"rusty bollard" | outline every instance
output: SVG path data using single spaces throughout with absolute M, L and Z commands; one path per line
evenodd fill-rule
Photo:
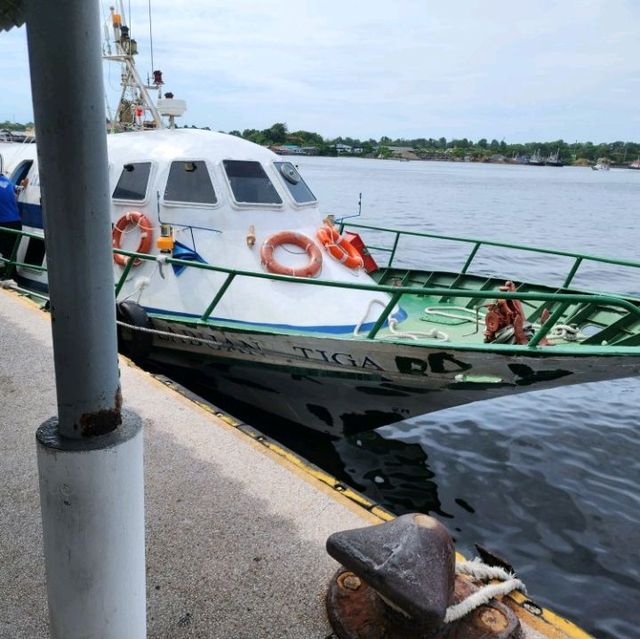
M 519 621 L 509 609 L 497 602 L 481 606 L 456 622 L 444 624 L 447 607 L 465 598 L 477 588 L 466 578 L 456 578 L 454 544 L 446 528 L 435 519 L 423 514 L 408 514 L 382 524 L 335 533 L 327 541 L 327 552 L 343 565 L 331 580 L 327 596 L 327 612 L 334 631 L 340 639 L 506 639 L 519 636 Z

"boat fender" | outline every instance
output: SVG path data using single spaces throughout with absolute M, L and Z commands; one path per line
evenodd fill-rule
M 327 223 L 316 231 L 316 235 L 318 239 L 332 258 L 351 269 L 363 268 L 364 261 L 358 250 L 344 237 L 339 234 L 338 230 L 332 225 Z
M 114 226 L 112 233 L 112 246 L 116 249 L 120 249 L 122 245 L 122 239 L 124 234 L 130 232 L 135 228 L 138 228 L 140 232 L 140 240 L 139 245 L 135 252 L 144 254 L 149 253 L 153 240 L 153 236 L 152 225 L 149 219 L 143 214 L 137 211 L 129 211 L 120 217 Z M 130 258 L 114 252 L 113 257 L 115 263 L 121 266 L 126 266 Z M 137 266 L 143 261 L 139 258 L 135 258 L 132 266 Z
M 302 234 L 291 231 L 281 231 L 269 237 L 263 244 L 260 250 L 261 262 L 267 271 L 275 274 L 288 275 L 296 277 L 312 277 L 320 272 L 322 265 L 322 255 L 320 250 L 312 239 Z M 293 268 L 281 264 L 274 257 L 274 252 L 277 247 L 284 245 L 293 245 L 298 247 L 304 249 L 310 259 L 303 267 Z
M 151 351 L 153 339 L 152 333 L 136 330 L 136 328 L 151 329 L 152 325 L 150 320 L 146 312 L 142 306 L 130 300 L 126 300 L 116 304 L 116 318 L 118 322 L 117 331 L 119 351 L 128 356 L 136 362 L 144 362 L 148 357 Z M 134 328 L 129 328 L 122 324 L 132 326 Z

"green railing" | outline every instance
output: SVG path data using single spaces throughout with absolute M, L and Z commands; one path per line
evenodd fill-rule
M 235 278 L 244 277 L 294 283 L 303 285 L 387 293 L 390 299 L 366 336 L 367 339 L 374 339 L 403 295 L 460 297 L 484 300 L 494 300 L 497 296 L 501 299 L 511 299 L 525 301 L 539 301 L 551 304 L 559 304 L 548 320 L 540 326 L 527 346 L 533 350 L 555 325 L 570 304 L 583 303 L 602 305 L 621 309 L 640 321 L 640 306 L 620 296 L 596 294 L 552 293 L 536 293 L 443 288 L 403 287 L 372 284 L 362 284 L 315 279 L 293 277 L 262 272 L 247 271 L 176 259 L 168 258 L 163 263 L 193 268 L 224 274 L 226 277 L 211 302 L 201 316 L 200 321 L 207 322 L 216 307 Z M 133 258 L 138 258 L 149 261 L 157 261 L 155 256 L 120 250 L 114 252 Z M 116 290 L 121 290 L 129 270 L 125 268 L 116 285 Z M 127 266 L 133 263 L 131 258 Z
M 567 288 L 583 263 L 588 261 L 640 269 L 640 262 L 602 257 L 561 250 L 547 249 L 518 244 L 443 235 L 421 232 L 393 229 L 355 223 L 339 222 L 340 233 L 346 228 L 357 228 L 390 234 L 393 238 L 391 245 L 386 247 L 367 245 L 368 250 L 374 250 L 390 254 L 386 268 L 392 268 L 401 236 L 416 237 L 471 244 L 472 248 L 460 272 L 467 273 L 481 246 L 489 246 L 563 257 L 569 257 L 575 259 L 561 287 Z
M 558 321 L 570 304 L 586 303 L 616 308 L 629 314 L 636 321 L 640 321 L 640 305 L 617 295 L 564 293 L 540 293 L 446 288 L 410 287 L 379 285 L 374 283 L 364 284 L 295 277 L 262 272 L 239 270 L 162 256 L 162 264 L 198 269 L 226 275 L 221 285 L 200 317 L 200 322 L 209 322 L 213 312 L 224 296 L 235 278 L 240 277 L 295 283 L 301 285 L 366 291 L 389 294 L 389 300 L 366 336 L 370 341 L 375 338 L 402 296 L 458 297 L 483 300 L 507 299 L 544 302 L 551 306 L 557 305 L 548 320 L 541 325 L 525 348 L 536 349 L 541 341 Z M 472 242 L 476 251 L 476 245 L 487 244 L 498 246 L 508 246 L 520 249 L 574 256 L 582 260 L 587 259 L 628 266 L 640 267 L 640 264 L 561 252 L 543 250 L 500 243 L 435 236 L 429 234 L 409 233 L 415 235 Z M 133 266 L 134 258 L 144 261 L 158 262 L 158 256 L 143 254 L 118 249 L 113 252 L 130 257 L 115 285 L 116 295 L 120 293 Z M 13 259 L 10 264 L 17 267 L 24 267 L 45 271 L 45 267 L 17 262 Z M 41 235 L 20 231 L 9 231 L 15 234 L 42 239 Z M 358 228 L 371 228 L 377 230 L 387 230 L 362 225 Z M 640 347 L 628 347 L 635 352 Z M 397 245 L 398 234 L 393 246 Z M 404 231 L 390 231 L 399 234 Z
M 35 265 L 28 263 L 19 262 L 16 260 L 19 244 L 18 240 L 24 237 L 33 238 L 43 240 L 42 235 L 36 233 L 0 227 L 0 234 L 5 233 L 17 236 L 15 241 L 9 258 L 0 257 L 0 265 L 4 263 L 6 266 L 8 263 L 8 268 L 2 276 L 4 278 L 11 275 L 11 274 L 16 267 L 25 267 L 42 272 L 46 271 L 46 267 L 42 265 Z

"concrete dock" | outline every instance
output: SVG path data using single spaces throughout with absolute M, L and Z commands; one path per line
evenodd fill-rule
M 269 638 L 326 639 L 333 636 L 324 611 L 324 597 L 328 581 L 338 566 L 325 552 L 325 541 L 332 532 L 381 522 L 377 515 L 352 501 L 304 469 L 304 464 L 251 436 L 121 359 L 124 408 L 138 413 L 144 421 L 145 462 L 147 602 L 148 638 Z M 13 292 L 0 289 L 0 376 L 2 407 L 0 420 L 2 481 L 0 485 L 0 639 L 41 639 L 49 636 L 36 455 L 35 431 L 39 425 L 57 413 L 49 314 Z

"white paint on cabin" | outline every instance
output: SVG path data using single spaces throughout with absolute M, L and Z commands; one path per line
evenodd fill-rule
M 149 185 L 143 200 L 111 200 L 111 216 L 113 224 L 127 211 L 138 211 L 146 215 L 153 224 L 154 243 L 150 253 L 160 253 L 155 245 L 162 223 L 171 224 L 177 241 L 194 249 L 208 264 L 239 270 L 264 272 L 260 260 L 260 245 L 274 233 L 287 230 L 304 234 L 319 245 L 315 234 L 324 221 L 318 203 L 298 204 L 291 195 L 284 179 L 274 163 L 288 161 L 269 150 L 234 136 L 202 130 L 175 129 L 114 134 L 108 137 L 110 193 L 114 191 L 125 164 L 151 162 Z M 370 305 L 373 298 L 388 302 L 389 296 L 367 292 L 280 282 L 237 276 L 212 314 L 216 318 L 263 324 L 281 324 L 295 327 L 354 326 L 368 313 L 368 321 L 373 321 L 381 309 L 380 305 Z M 187 268 L 178 276 L 168 264 L 160 268 L 156 263 L 144 262 L 132 270 L 118 299 L 129 298 L 150 309 L 199 315 L 205 310 L 226 278 L 225 274 Z M 171 164 L 175 161 L 205 162 L 217 199 L 215 204 L 189 204 L 164 201 L 164 195 Z M 261 164 L 280 197 L 282 204 L 238 204 L 234 200 L 223 164 L 225 160 L 257 161 Z M 9 171 L 25 159 L 35 160 L 29 174 L 30 184 L 21 197 L 25 203 L 40 205 L 40 194 L 35 146 L 31 144 L 0 150 Z M 354 271 L 337 262 L 322 249 L 323 263 L 319 278 L 338 282 L 371 283 L 371 278 L 362 270 Z M 308 258 L 297 247 L 287 246 L 276 250 L 276 257 L 281 263 L 295 268 L 306 263 Z M 134 230 L 124 238 L 122 249 L 136 250 L 139 240 L 138 231 Z M 22 269 L 20 274 L 35 281 L 42 281 L 45 277 L 32 270 Z M 248 248 L 246 239 L 251 226 L 255 227 L 256 245 Z M 114 278 L 119 279 L 123 268 L 114 264 Z M 19 259 L 25 254 L 22 247 Z

